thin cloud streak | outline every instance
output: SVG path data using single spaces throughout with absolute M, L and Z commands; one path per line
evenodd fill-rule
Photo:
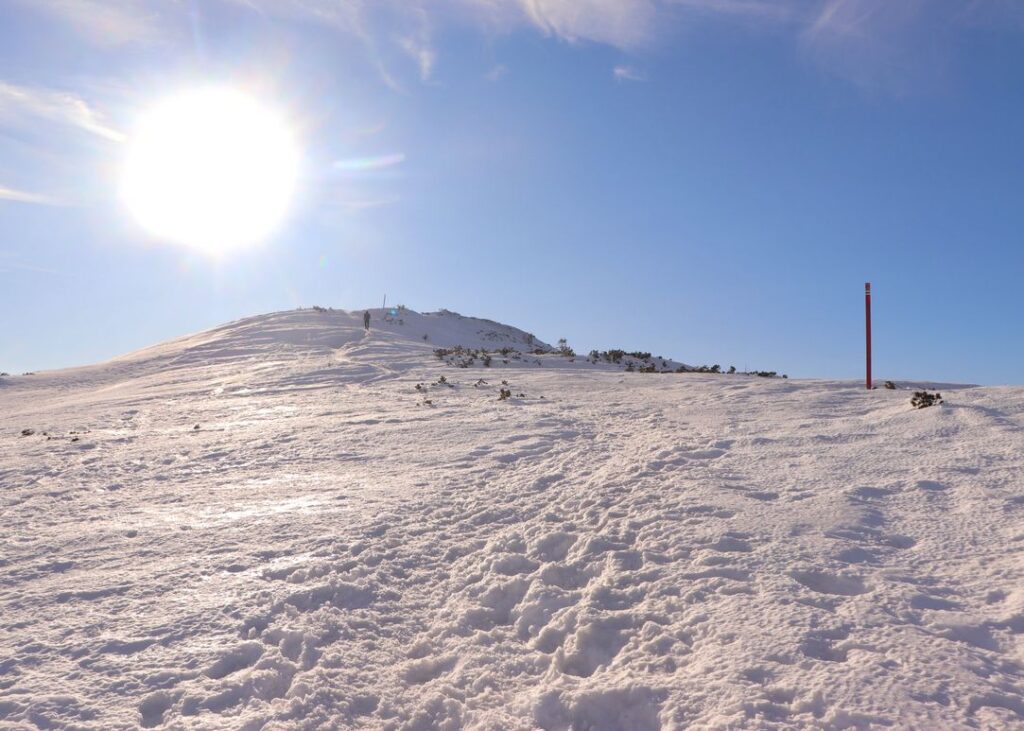
M 403 49 L 415 62 L 419 70 L 420 78 L 423 81 L 430 81 L 432 77 L 437 57 L 437 53 L 428 43 L 421 39 L 407 38 L 402 40 L 401 45 Z
M 965 14 L 974 6 L 971 2 L 937 4 L 921 0 L 902 0 L 898 2 L 883 0 L 828 0 L 818 6 L 818 12 L 805 26 L 798 39 L 801 50 L 815 63 L 833 75 L 843 78 L 869 92 L 881 91 L 898 96 L 926 90 L 941 82 L 945 70 L 952 60 L 955 34 L 969 28 L 973 21 Z
M 659 4 L 650 0 L 538 0 L 521 0 L 518 4 L 529 20 L 546 34 L 560 37 L 571 42 L 590 41 L 609 45 L 624 49 L 639 49 L 650 41 L 656 27 Z
M 55 198 L 48 196 L 18 190 L 0 186 L 0 200 L 12 201 L 12 202 L 53 206 L 66 206 L 66 203 Z
M 29 118 L 39 119 L 59 124 L 71 126 L 114 142 L 123 142 L 128 138 L 125 134 L 104 123 L 101 115 L 81 98 L 73 93 L 48 89 L 21 87 L 0 81 L 0 121 L 19 122 Z
M 69 273 L 42 266 L 26 261 L 16 252 L 8 250 L 0 250 L 0 275 L 5 274 L 13 274 L 19 272 L 27 272 L 45 274 L 59 276 L 65 276 Z
M 637 82 L 641 82 L 646 80 L 646 76 L 634 67 L 625 65 L 619 65 L 614 67 L 612 72 L 614 80 L 622 82 L 628 81 Z
M 508 74 L 508 68 L 504 65 L 498 64 L 485 74 L 485 78 L 489 81 L 496 82 Z

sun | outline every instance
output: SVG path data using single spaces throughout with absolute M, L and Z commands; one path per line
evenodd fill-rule
M 167 99 L 143 116 L 130 143 L 122 181 L 122 198 L 138 222 L 153 235 L 215 256 L 243 248 L 265 239 L 278 227 L 287 212 L 297 180 L 299 157 L 293 136 L 283 120 L 243 92 L 224 88 L 207 88 L 185 92 Z

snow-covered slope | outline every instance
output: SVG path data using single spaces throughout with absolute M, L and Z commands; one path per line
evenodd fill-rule
M 492 366 L 451 367 L 434 355 L 434 348 L 531 349 L 523 331 L 450 313 L 412 314 L 363 332 L 360 313 L 304 311 L 251 318 L 95 366 L 0 380 L 0 728 L 620 729 L 783 728 L 1021 728 L 1024 716 L 1024 388 L 944 388 L 945 405 L 914 411 L 904 390 L 866 392 L 853 383 L 692 374 L 641 374 L 553 354 L 492 359 Z
M 236 359 L 240 356 L 264 356 L 266 352 L 289 348 L 325 353 L 361 342 L 364 338 L 363 313 L 370 312 L 372 332 L 389 340 L 421 342 L 430 349 L 442 347 L 488 348 L 492 351 L 505 346 L 528 352 L 537 349 L 551 351 L 551 346 L 516 328 L 489 320 L 464 316 L 445 310 L 433 313 L 420 313 L 407 309 L 375 309 L 355 311 L 315 308 L 302 309 L 252 317 L 127 355 L 118 360 L 136 360 L 155 357 L 184 356 L 193 359 L 208 356 L 223 359 Z

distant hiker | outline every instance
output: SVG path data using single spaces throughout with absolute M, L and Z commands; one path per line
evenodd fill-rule
M 370 315 L 369 311 L 364 311 L 363 319 L 364 323 L 364 328 L 367 332 L 370 328 Z

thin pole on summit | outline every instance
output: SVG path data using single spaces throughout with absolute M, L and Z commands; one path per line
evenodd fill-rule
M 866 389 L 872 390 L 872 345 L 871 322 L 871 284 L 869 282 L 865 284 L 865 300 L 866 344 Z
M 385 310 L 386 310 L 386 294 L 385 292 L 383 299 L 382 309 Z

